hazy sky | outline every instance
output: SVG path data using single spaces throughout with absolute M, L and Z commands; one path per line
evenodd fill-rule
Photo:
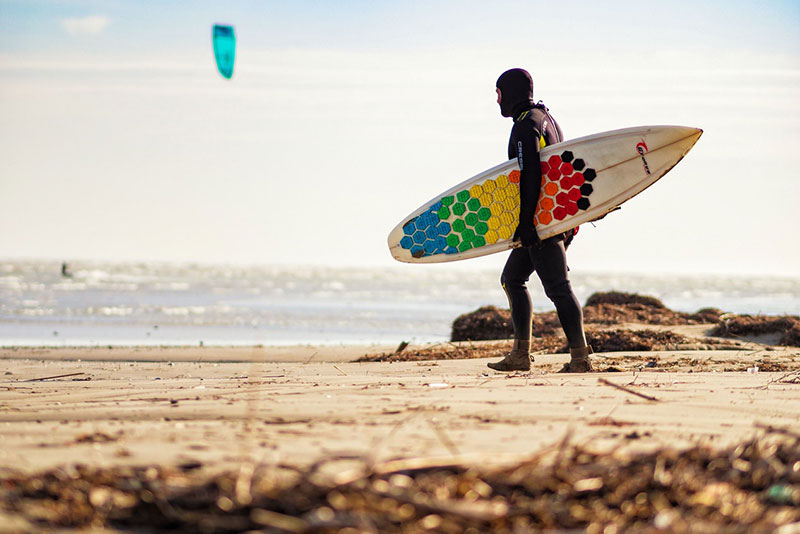
M 706 132 L 684 161 L 666 177 L 595 226 L 585 225 L 569 254 L 573 270 L 800 275 L 800 166 L 792 160 L 800 151 L 800 1 L 477 2 L 435 1 L 280 2 L 0 0 L 0 258 L 96 259 L 394 266 L 385 238 L 402 217 L 439 192 L 505 159 L 510 120 L 500 117 L 493 88 L 497 76 L 509 67 L 525 67 L 534 74 L 536 98 L 545 101 L 569 138 L 642 124 L 676 124 L 702 127 Z M 238 41 L 236 71 L 229 82 L 216 73 L 210 39 L 213 22 L 234 24 Z M 505 254 L 460 263 L 464 267 L 503 266 Z

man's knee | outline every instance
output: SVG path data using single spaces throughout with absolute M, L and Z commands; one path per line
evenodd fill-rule
M 551 301 L 555 302 L 567 298 L 572 300 L 573 296 L 571 285 L 568 279 L 563 279 L 561 280 L 554 281 L 547 283 L 543 283 L 543 287 L 545 294 Z
M 501 274 L 500 283 L 502 287 L 506 289 L 511 288 L 525 288 L 528 278 L 526 277 L 515 276 L 505 271 Z

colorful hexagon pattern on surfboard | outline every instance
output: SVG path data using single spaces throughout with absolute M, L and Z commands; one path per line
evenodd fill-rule
M 455 254 L 510 239 L 517 227 L 520 207 L 519 187 L 520 171 L 513 170 L 506 174 L 501 174 L 450 195 L 443 196 L 431 205 L 425 212 L 410 220 L 404 226 L 400 246 L 409 251 L 414 259 L 440 254 Z M 567 150 L 542 162 L 542 188 L 535 215 L 537 227 L 543 227 L 555 221 L 563 220 L 567 214 L 574 215 L 580 209 L 587 209 L 591 204 L 590 198 L 592 191 L 591 182 L 596 176 L 594 169 L 588 167 L 585 161 Z

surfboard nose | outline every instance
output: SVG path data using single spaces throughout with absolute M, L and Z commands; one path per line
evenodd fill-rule
M 703 129 L 694 127 L 681 127 L 683 131 L 682 130 L 683 139 L 681 139 L 680 143 L 684 148 L 683 153 L 683 157 L 693 147 L 702 135 L 704 133 Z

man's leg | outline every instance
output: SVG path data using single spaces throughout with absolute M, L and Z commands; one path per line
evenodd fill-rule
M 501 284 L 507 296 L 511 312 L 511 316 L 514 329 L 515 339 L 530 341 L 531 333 L 532 311 L 532 301 L 526 285 L 534 269 L 528 249 L 523 247 L 512 250 L 504 267 L 501 277 Z
M 526 248 L 518 248 L 511 251 L 501 276 L 501 284 L 508 298 L 514 330 L 514 345 L 512 351 L 500 361 L 487 364 L 490 368 L 500 371 L 526 370 L 530 369 L 530 355 L 532 308 L 531 299 L 526 284 L 533 270 L 530 256 Z
M 569 281 L 565 250 L 563 240 L 548 240 L 543 243 L 542 247 L 530 249 L 531 261 L 543 285 L 545 293 L 554 304 L 561 324 L 568 341 L 571 357 L 570 363 L 565 366 L 562 372 L 584 372 L 592 370 L 588 357 L 592 352 L 585 339 L 582 310 L 579 302 L 573 292 Z

